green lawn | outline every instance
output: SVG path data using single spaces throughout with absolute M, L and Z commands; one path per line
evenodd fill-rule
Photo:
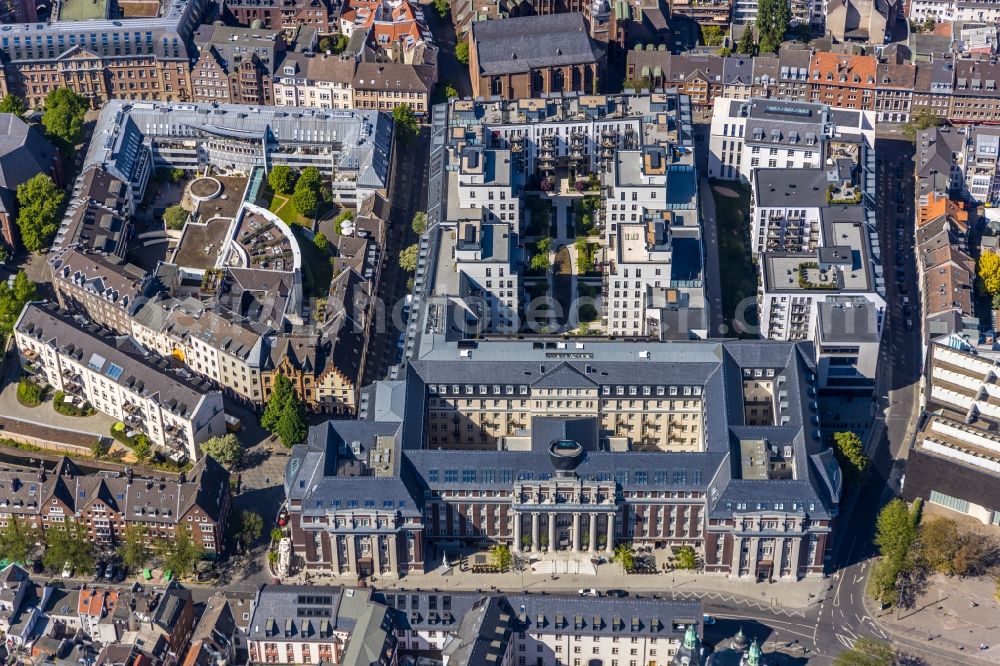
M 717 184 L 741 192 L 740 198 L 726 197 L 711 189 L 716 208 L 720 275 L 722 287 L 722 296 L 725 323 L 733 333 L 732 319 L 738 305 L 744 298 L 755 297 L 757 288 L 757 278 L 755 268 L 749 254 L 750 213 L 749 188 L 727 181 Z M 744 314 L 748 324 L 756 326 L 758 322 L 756 308 L 752 308 Z M 756 337 L 750 335 L 744 337 Z
M 272 198 L 269 210 L 290 226 L 296 225 L 308 227 L 311 227 L 311 221 L 297 213 L 293 205 L 290 197 L 275 193 Z

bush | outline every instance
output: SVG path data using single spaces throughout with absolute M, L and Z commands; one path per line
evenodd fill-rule
M 164 211 L 163 216 L 164 223 L 167 229 L 174 230 L 178 230 L 183 227 L 188 218 L 189 214 L 184 208 L 179 205 L 174 205 L 169 207 Z
M 35 407 L 41 403 L 44 394 L 41 388 L 33 382 L 27 379 L 21 379 L 18 385 L 17 392 L 18 401 L 23 405 L 30 407 Z
M 53 395 L 53 408 L 59 413 L 66 416 L 73 416 L 78 417 L 89 416 L 95 413 L 93 407 L 86 403 L 83 407 L 72 404 L 64 403 L 65 396 L 65 392 L 59 391 Z

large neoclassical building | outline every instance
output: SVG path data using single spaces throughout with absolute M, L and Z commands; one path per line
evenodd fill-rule
M 696 548 L 707 570 L 734 577 L 794 579 L 822 574 L 841 489 L 841 475 L 832 453 L 819 437 L 815 395 L 816 369 L 809 345 L 766 341 L 650 342 L 531 340 L 448 340 L 449 334 L 424 335 L 399 380 L 376 383 L 363 397 L 359 420 L 329 422 L 311 430 L 308 443 L 294 448 L 285 476 L 294 555 L 300 567 L 346 577 L 419 575 L 449 547 L 505 543 L 534 557 L 591 558 L 623 541 L 673 549 L 688 545 Z

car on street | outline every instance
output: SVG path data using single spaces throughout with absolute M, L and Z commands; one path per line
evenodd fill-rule
M 578 595 L 582 596 L 595 597 L 599 597 L 600 593 L 596 589 L 592 588 L 582 588 L 578 590 Z
M 716 619 L 712 616 L 708 614 L 703 614 L 703 625 L 710 626 L 716 624 Z
M 610 589 L 605 592 L 606 597 L 622 598 L 628 596 L 628 592 L 624 590 L 620 589 Z
M 902 280 L 901 280 L 898 285 L 898 291 L 902 294 L 906 294 L 908 291 L 908 286 L 906 282 Z
M 906 330 L 910 333 L 913 329 L 913 324 L 912 319 L 907 319 L 905 323 Z
M 115 567 L 114 563 L 108 563 L 104 573 L 105 580 L 111 582 L 115 580 L 116 567 Z
M 62 572 L 62 578 L 71 578 L 73 574 L 73 570 L 70 561 L 67 560 L 64 565 Z

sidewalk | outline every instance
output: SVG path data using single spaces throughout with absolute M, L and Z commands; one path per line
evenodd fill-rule
M 529 571 L 494 574 L 479 574 L 460 570 L 457 563 L 447 568 L 439 561 L 431 572 L 403 577 L 370 579 L 369 584 L 380 589 L 477 591 L 481 590 L 574 595 L 580 588 L 595 588 L 602 593 L 609 589 L 624 589 L 634 596 L 683 599 L 700 598 L 719 602 L 740 603 L 762 609 L 768 608 L 792 616 L 803 616 L 807 608 L 820 603 L 831 586 L 828 579 L 811 579 L 803 581 L 782 581 L 771 583 L 758 583 L 751 580 L 731 580 L 723 575 L 683 572 L 679 571 L 653 574 L 625 574 L 617 563 L 596 565 L 596 575 L 576 574 L 534 574 Z M 308 579 L 311 584 L 348 583 L 338 577 L 309 574 Z M 282 582 L 304 582 L 305 577 L 298 573 Z
M 1000 604 L 994 598 L 995 585 L 989 578 L 961 579 L 935 575 L 930 580 L 926 591 L 918 598 L 914 609 L 897 611 L 893 610 L 873 614 L 879 624 L 897 637 L 957 653 L 965 661 L 973 659 L 987 663 L 1000 663 Z M 980 650 L 980 645 L 985 645 L 988 649 Z M 873 612 L 870 602 L 865 601 Z

